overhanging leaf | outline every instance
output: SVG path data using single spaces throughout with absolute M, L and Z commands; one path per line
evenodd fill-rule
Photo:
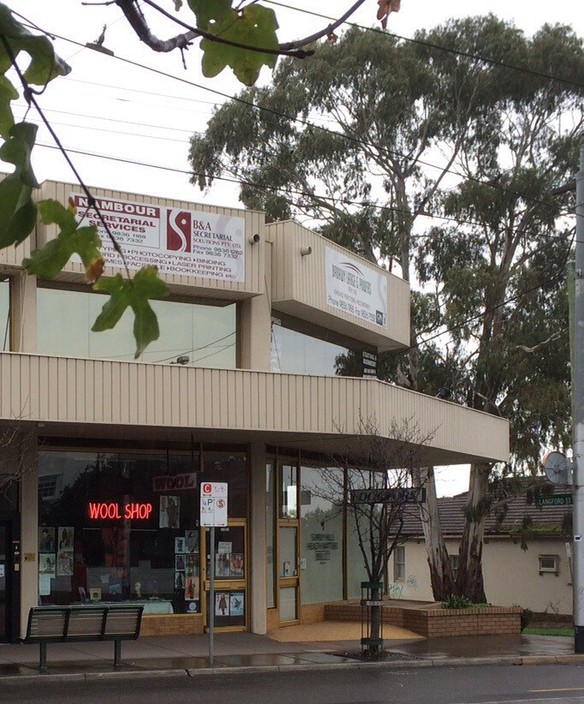
M 274 51 L 278 50 L 277 30 L 278 24 L 273 10 L 257 5 L 251 5 L 238 12 L 232 10 L 220 21 L 213 26 L 213 33 L 222 38 L 243 45 Z M 203 38 L 200 45 L 203 52 L 202 70 L 205 77 L 215 77 L 228 65 L 232 68 L 238 80 L 246 85 L 254 85 L 264 64 L 274 69 L 277 59 L 277 54 L 240 48 Z
M 26 123 L 21 123 L 10 127 L 8 140 L 0 148 L 0 159 L 14 165 L 15 169 L 13 173 L 6 176 L 0 183 L 0 248 L 21 242 L 28 236 L 34 227 L 36 216 L 36 207 L 32 201 L 32 189 L 38 185 L 31 166 L 30 157 L 37 130 L 36 126 Z
M 56 55 L 52 44 L 47 36 L 35 36 L 14 18 L 9 8 L 5 4 L 0 4 L 0 35 L 9 44 L 11 53 L 16 58 L 21 50 L 25 51 L 30 57 L 30 64 L 24 72 L 24 78 L 28 83 L 38 85 L 45 85 L 55 77 L 67 75 L 72 69 Z M 0 65 L 3 73 L 12 63 L 12 58 L 4 45 L 0 41 Z
M 188 0 L 188 4 L 190 8 L 196 16 L 197 20 L 197 28 L 208 31 L 213 31 L 215 23 L 220 22 L 228 16 L 231 12 L 232 0 Z
M 136 343 L 135 359 L 139 357 L 150 343 L 158 338 L 160 333 L 157 318 L 149 303 L 149 299 L 156 298 L 162 298 L 168 295 L 168 289 L 165 283 L 159 278 L 157 267 L 149 266 L 138 271 L 132 281 L 125 280 L 119 273 L 115 277 L 103 278 L 94 285 L 94 290 L 109 293 L 110 297 L 92 327 L 92 331 L 97 332 L 112 329 L 119 321 L 127 309 L 131 307 L 135 317 L 133 330 Z
M 56 224 L 60 230 L 56 239 L 49 241 L 42 249 L 34 251 L 31 258 L 24 261 L 24 266 L 28 272 L 46 278 L 54 278 L 75 253 L 79 255 L 86 269 L 86 280 L 92 284 L 101 273 L 103 266 L 103 260 L 100 249 L 101 241 L 94 225 L 79 228 L 72 211 L 66 208 L 57 201 L 49 199 L 39 203 L 38 208 L 42 221 L 46 224 Z

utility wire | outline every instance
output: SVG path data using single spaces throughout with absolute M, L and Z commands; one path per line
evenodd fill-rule
M 112 155 L 105 155 L 74 148 L 67 148 L 68 152 L 75 154 L 142 167 L 155 169 L 190 176 L 199 176 L 199 173 L 184 169 L 145 162 Z M 235 185 L 246 185 L 259 190 L 275 192 L 280 192 L 284 195 L 290 195 L 310 197 L 315 197 L 315 194 L 294 189 L 261 185 L 244 179 L 224 176 L 217 176 L 216 180 Z M 391 206 L 373 202 L 347 199 L 342 199 L 343 204 L 361 207 L 367 207 L 383 211 L 404 214 L 412 214 L 408 211 Z M 485 223 L 477 221 L 430 213 L 422 211 L 418 213 L 419 217 L 434 219 L 460 225 L 464 224 L 479 227 L 484 227 Z M 54 145 L 37 142 L 37 147 L 55 150 L 59 149 Z M 324 195 L 317 195 L 318 199 L 328 201 L 334 204 L 338 199 Z M 414 239 L 430 238 L 434 235 L 413 234 Z M 573 215 L 575 210 L 560 214 L 560 216 Z M 511 228 L 511 232 L 516 232 L 520 228 Z M 565 239 L 563 235 L 557 239 Z
M 170 79 L 175 80 L 247 106 L 287 120 L 301 124 L 305 127 L 310 127 L 344 139 L 359 146 L 372 147 L 377 146 L 358 138 L 321 126 L 303 118 L 295 117 L 268 107 L 263 106 L 237 96 L 232 96 L 219 90 L 198 84 L 194 82 L 119 56 L 108 57 Z M 519 193 L 492 181 L 488 182 L 451 169 L 445 168 L 437 165 L 397 151 L 381 149 L 382 153 L 399 157 L 408 161 L 415 161 L 420 165 L 454 175 L 477 184 L 488 186 L 496 190 L 514 195 L 546 207 L 555 208 L 555 205 Z M 51 34 L 51 35 L 68 42 L 79 45 L 80 43 L 61 35 Z
M 438 44 L 415 37 L 407 37 L 374 27 L 368 27 L 348 20 L 344 23 L 359 29 L 404 41 L 458 56 L 468 58 L 491 65 L 515 71 L 580 88 L 584 88 L 584 84 L 525 67 L 512 64 L 469 52 Z M 333 19 L 326 15 L 313 11 L 295 7 L 272 0 L 263 0 L 265 3 L 293 11 L 327 20 Z

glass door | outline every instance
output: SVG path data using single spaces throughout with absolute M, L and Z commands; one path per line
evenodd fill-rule
M 279 514 L 278 527 L 278 596 L 280 624 L 298 622 L 299 614 L 299 575 L 298 571 L 299 555 L 298 470 L 296 464 L 281 464 L 280 469 Z
M 204 540 L 206 548 L 205 573 L 203 577 L 203 584 L 205 593 L 203 601 L 205 608 L 204 619 L 208 629 L 212 613 L 214 617 L 214 628 L 222 628 L 226 630 L 245 630 L 247 625 L 247 612 L 248 608 L 247 597 L 246 540 L 246 527 L 243 520 L 240 525 L 230 525 L 224 528 L 215 528 L 215 544 L 214 548 L 215 566 L 214 605 L 209 603 L 210 580 L 209 567 L 211 551 L 210 546 L 210 530 L 206 528 Z

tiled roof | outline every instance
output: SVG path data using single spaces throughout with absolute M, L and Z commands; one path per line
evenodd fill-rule
M 485 530 L 485 535 L 505 535 L 520 529 L 526 516 L 531 517 L 531 525 L 541 534 L 557 534 L 561 529 L 566 516 L 571 514 L 572 509 L 571 505 L 548 505 L 540 507 L 534 503 L 532 492 L 523 492 L 507 499 L 507 512 L 501 520 L 493 510 L 486 519 Z M 444 536 L 458 536 L 462 534 L 465 522 L 464 508 L 468 502 L 468 491 L 453 497 L 445 497 L 438 500 L 442 532 Z M 416 512 L 407 512 L 408 514 L 404 527 L 403 535 L 418 535 L 422 534 L 421 522 Z M 552 490 L 548 488 L 545 496 L 564 495 L 572 493 L 569 487 L 558 487 L 554 486 Z

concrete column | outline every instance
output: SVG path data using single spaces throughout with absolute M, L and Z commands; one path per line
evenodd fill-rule
M 240 360 L 239 368 L 270 371 L 271 367 L 271 270 L 270 262 L 271 246 L 269 242 L 262 241 L 255 246 L 262 247 L 266 258 L 265 271 L 265 288 L 262 294 L 246 300 L 240 305 L 239 328 Z
M 264 635 L 267 631 L 266 561 L 266 509 L 265 505 L 266 485 L 265 469 L 266 461 L 265 445 L 258 443 L 252 443 L 249 447 L 249 452 L 251 507 L 250 515 L 249 534 L 250 557 L 249 561 L 250 577 L 248 581 L 250 592 L 248 600 L 248 606 L 251 610 L 251 632 Z
M 37 352 L 37 277 L 21 272 L 12 277 L 11 288 L 11 307 L 12 329 L 11 350 L 17 352 Z

